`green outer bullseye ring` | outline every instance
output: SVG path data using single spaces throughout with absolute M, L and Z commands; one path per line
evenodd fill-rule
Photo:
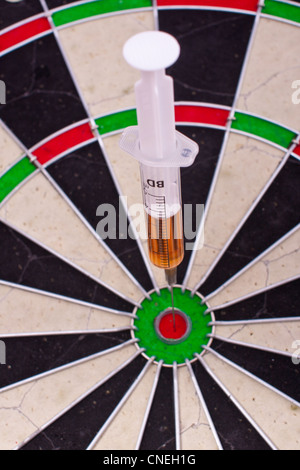
M 191 361 L 195 360 L 195 353 L 202 354 L 204 351 L 203 345 L 207 345 L 211 342 L 211 338 L 206 335 L 213 332 L 213 327 L 208 324 L 215 319 L 212 311 L 205 315 L 204 313 L 208 308 L 206 304 L 201 305 L 202 297 L 196 293 L 192 298 L 189 289 L 182 293 L 180 286 L 173 287 L 174 307 L 184 312 L 190 318 L 192 325 L 191 331 L 187 338 L 176 344 L 167 344 L 161 340 L 154 326 L 155 318 L 163 311 L 171 307 L 171 295 L 168 287 L 161 289 L 159 296 L 156 291 L 148 292 L 152 300 L 145 298 L 141 303 L 142 308 L 135 308 L 134 313 L 136 317 L 133 321 L 134 328 L 132 332 L 133 338 L 138 339 L 137 347 L 145 350 L 144 355 L 148 358 L 155 357 L 155 362 L 163 361 L 163 365 L 170 366 L 175 362 L 179 365 L 184 365 L 186 359 Z

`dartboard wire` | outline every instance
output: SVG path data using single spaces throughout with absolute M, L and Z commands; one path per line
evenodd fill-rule
M 272 441 L 246 410 L 241 404 L 233 395 L 223 383 L 212 370 L 200 355 L 196 353 L 195 355 L 203 367 L 206 371 L 212 378 L 215 382 L 223 391 L 229 399 L 254 428 L 261 436 L 270 447 L 273 450 L 279 450 Z
M 236 320 L 215 320 L 208 323 L 208 326 L 225 326 L 244 325 L 244 326 L 248 325 L 263 324 L 276 323 L 295 322 L 299 322 L 300 320 L 300 316 L 297 316 L 293 317 L 283 317 L 261 318 L 254 319 Z
M 45 0 L 39 0 L 42 7 L 49 21 L 56 41 L 73 82 L 82 104 L 88 117 L 91 130 L 96 136 L 97 141 L 117 190 L 119 195 L 119 199 L 126 214 L 134 235 L 134 236 L 153 286 L 158 294 L 160 291 L 158 286 L 152 269 L 149 261 L 147 257 L 140 238 L 137 231 L 124 199 L 120 185 L 107 154 L 102 138 L 98 132 L 98 127 L 90 112 L 89 108 L 78 83 L 62 44 L 56 27 L 54 23 L 49 9 Z
M 97 382 L 91 387 L 75 399 L 41 426 L 28 436 L 12 450 L 18 450 L 47 428 L 75 406 L 79 403 L 86 398 L 97 389 L 105 384 L 109 380 L 135 360 L 141 353 L 137 350 L 136 352 L 104 377 Z M 113 348 L 107 352 L 113 352 L 114 348 Z
M 125 403 L 129 398 L 137 386 L 141 381 L 152 364 L 154 360 L 154 357 L 151 357 L 146 363 L 142 370 L 119 402 L 105 422 L 89 444 L 86 450 L 93 450 L 94 447 L 100 439 L 118 413 L 119 413 L 121 409 Z
M 204 313 L 204 316 L 212 311 L 223 309 L 250 298 L 254 296 L 259 295 L 268 291 L 276 288 L 299 279 L 300 279 L 300 275 L 298 274 L 294 276 L 293 276 L 269 285 L 257 290 L 250 292 L 232 300 L 212 307 L 208 307 Z
M 0 172 L 0 179 L 8 172 L 19 162 L 25 157 L 27 156 L 25 155 L 27 154 L 23 153 L 18 157 L 6 167 Z M 1 126 L 3 122 L 0 117 L 0 124 Z M 1 208 L 2 204 L 2 202 L 0 205 Z
M 120 316 L 125 316 L 129 318 L 133 319 L 137 318 L 133 313 L 120 310 L 113 309 L 108 307 L 90 302 L 82 301 L 78 299 L 46 291 L 15 283 L 9 281 L 1 280 L 0 278 L 0 285 L 6 286 L 11 288 L 25 291 L 39 295 L 41 295 L 59 300 L 61 300 L 78 305 L 91 309 L 97 310 L 104 311 L 108 313 Z
M 31 332 L 31 331 L 26 332 L 12 333 L 5 333 L 0 334 L 0 338 L 4 339 L 15 338 L 23 338 L 49 336 L 84 335 L 104 334 L 111 333 L 117 333 L 127 331 L 132 331 L 133 327 L 129 326 L 125 326 L 123 327 L 119 327 L 92 329 L 68 330 L 44 331 Z
M 201 406 L 204 411 L 205 415 L 216 443 L 219 450 L 223 450 L 223 447 L 220 440 L 213 421 L 210 414 L 204 398 L 199 384 L 196 378 L 190 362 L 188 359 L 185 360 L 188 369 L 196 392 L 200 402 Z
M 222 145 L 212 180 L 209 190 L 201 220 L 198 228 L 193 250 L 190 257 L 182 284 L 182 292 L 185 292 L 197 252 L 197 248 L 203 236 L 204 227 L 209 209 L 220 172 L 224 158 L 231 130 L 232 121 L 236 118 L 234 116 L 243 82 L 251 51 L 256 35 L 261 15 L 261 11 L 264 5 L 264 0 L 259 0 L 250 38 L 249 39 L 245 56 L 238 82 L 234 98 L 227 121 Z
M 300 156 L 299 156 L 294 153 L 293 155 L 292 153 L 292 157 L 300 162 Z
M 15 388 L 38 380 L 73 367 L 80 365 L 91 360 L 97 359 L 102 356 L 109 354 L 122 349 L 136 342 L 133 338 L 117 345 L 99 352 L 90 355 L 74 361 L 65 364 L 52 369 L 47 370 L 38 374 L 34 375 L 7 385 L 0 388 L 0 393 L 6 392 Z
M 297 26 L 299 27 L 299 23 L 298 22 L 277 16 L 266 14 L 262 14 L 261 17 L 266 19 L 269 20 L 276 21 L 280 23 L 287 24 L 294 27 Z M 289 2 L 285 2 L 283 3 L 287 3 Z
M 143 294 L 144 296 L 149 297 L 146 291 L 128 269 L 124 265 L 116 255 L 102 239 L 93 228 L 82 214 L 56 182 L 51 176 L 48 172 L 39 162 L 36 156 L 28 149 L 26 147 L 4 122 L 0 118 L 0 123 L 1 125 L 7 133 L 13 140 L 22 150 L 26 154 L 29 159 L 36 167 L 39 171 L 49 182 L 52 186 L 59 194 L 75 214 L 88 230 L 91 234 L 104 249 L 108 254 L 118 265 L 134 284 Z M 119 292 L 116 289 L 115 292 Z
M 292 144 L 271 176 L 265 185 L 259 193 L 251 205 L 229 237 L 216 257 L 207 270 L 204 275 L 200 280 L 195 286 L 192 291 L 193 293 L 201 287 L 201 286 L 207 279 L 221 259 L 226 251 L 254 210 L 272 184 L 285 166 L 295 149 L 299 145 L 300 139 L 300 134 L 298 134 L 297 138 L 293 140 Z
M 172 366 L 173 370 L 173 392 L 174 412 L 175 434 L 175 442 L 176 450 L 181 450 L 180 424 L 179 400 L 178 374 L 178 370 L 177 363 L 178 362 L 174 361 Z
M 152 5 L 154 21 L 154 28 L 155 30 L 159 30 L 159 18 L 158 11 L 157 0 L 152 0 Z
M 148 420 L 150 412 L 153 402 L 157 387 L 159 380 L 162 367 L 163 363 L 163 360 L 160 360 L 157 365 L 157 368 L 155 376 L 150 393 L 146 409 L 144 414 L 143 419 L 137 440 L 135 447 L 135 450 L 139 450 L 141 445 L 142 440 Z
M 226 337 L 221 336 L 217 334 L 213 334 L 213 335 L 209 333 L 207 336 L 215 339 L 239 346 L 244 346 L 253 349 L 255 349 L 280 355 L 287 357 L 292 358 L 294 353 L 277 349 L 268 347 L 261 345 L 250 343 L 243 341 L 236 340 L 232 338 Z
M 300 402 L 296 400 L 272 385 L 246 369 L 240 366 L 231 360 L 219 353 L 209 346 L 203 345 L 202 347 L 209 353 L 210 353 L 217 357 L 222 361 L 226 363 L 245 375 L 246 375 L 255 381 L 259 383 L 273 392 L 287 400 L 295 405 L 295 406 L 300 407 Z
M 67 330 L 62 330 L 50 331 L 26 332 L 14 333 L 0 334 L 0 338 L 8 339 L 11 338 L 34 337 L 46 336 L 75 335 L 103 334 L 110 333 L 116 333 L 126 331 L 131 331 L 133 327 L 129 326 L 122 327 L 118 327 L 93 329 Z
M 271 245 L 259 255 L 230 278 L 215 290 L 202 298 L 202 304 L 221 292 L 229 285 L 234 281 L 240 277 L 253 266 L 257 263 L 272 251 L 283 243 L 300 230 L 300 222 L 288 232 Z M 197 291 L 197 285 L 192 291 L 192 296 Z
M 234 8 L 217 6 L 205 5 L 192 5 L 194 4 L 186 5 L 185 2 L 187 0 L 182 0 L 182 4 L 180 5 L 173 5 L 159 6 L 159 11 L 178 10 L 186 9 L 184 10 L 206 11 L 221 12 L 232 13 L 239 13 L 244 15 L 255 16 L 255 12 L 253 11 L 243 9 L 239 8 Z

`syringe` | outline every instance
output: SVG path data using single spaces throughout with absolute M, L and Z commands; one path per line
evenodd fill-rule
M 123 53 L 126 60 L 130 65 L 141 71 L 141 80 L 135 84 L 135 91 L 138 126 L 129 127 L 124 131 L 120 141 L 120 147 L 139 161 L 143 194 L 143 201 L 147 219 L 149 256 L 152 263 L 156 266 L 165 270 L 165 276 L 171 291 L 174 328 L 175 324 L 173 293 L 173 287 L 177 280 L 177 268 L 184 256 L 184 244 L 182 214 L 180 171 L 180 166 L 188 166 L 192 164 L 198 152 L 198 145 L 175 129 L 175 121 L 173 79 L 165 74 L 165 68 L 173 64 L 179 56 L 180 48 L 176 39 L 167 33 L 156 31 L 148 31 L 133 36 L 124 45 Z

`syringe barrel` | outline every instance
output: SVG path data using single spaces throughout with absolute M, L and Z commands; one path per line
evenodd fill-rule
M 141 179 L 143 192 L 143 199 L 145 210 L 148 235 L 148 240 L 149 256 L 152 263 L 157 266 L 164 269 L 174 268 L 180 264 L 184 256 L 184 246 L 182 218 L 181 184 L 180 177 L 180 169 L 175 167 L 168 168 L 154 167 L 140 164 Z

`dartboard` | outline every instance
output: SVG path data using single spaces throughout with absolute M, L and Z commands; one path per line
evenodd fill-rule
M 300 332 L 299 295 L 300 57 L 300 1 L 256 0 L 77 0 L 1 0 L 0 81 L 0 238 L 0 448 L 30 450 L 230 450 L 299 449 Z M 200 146 L 194 165 L 181 170 L 182 198 L 187 220 L 194 221 L 185 232 L 185 257 L 179 268 L 174 294 L 175 307 L 186 313 L 180 342 L 166 342 L 156 321 L 171 302 L 163 271 L 150 264 L 146 241 L 139 234 L 131 207 L 142 200 L 138 163 L 118 146 L 124 129 L 137 123 L 134 86 L 140 75 L 124 61 L 122 47 L 133 34 L 157 29 L 174 35 L 180 45 L 180 59 L 166 71 L 174 80 L 176 128 Z M 105 232 L 105 216 L 110 207 L 115 209 L 114 230 Z

